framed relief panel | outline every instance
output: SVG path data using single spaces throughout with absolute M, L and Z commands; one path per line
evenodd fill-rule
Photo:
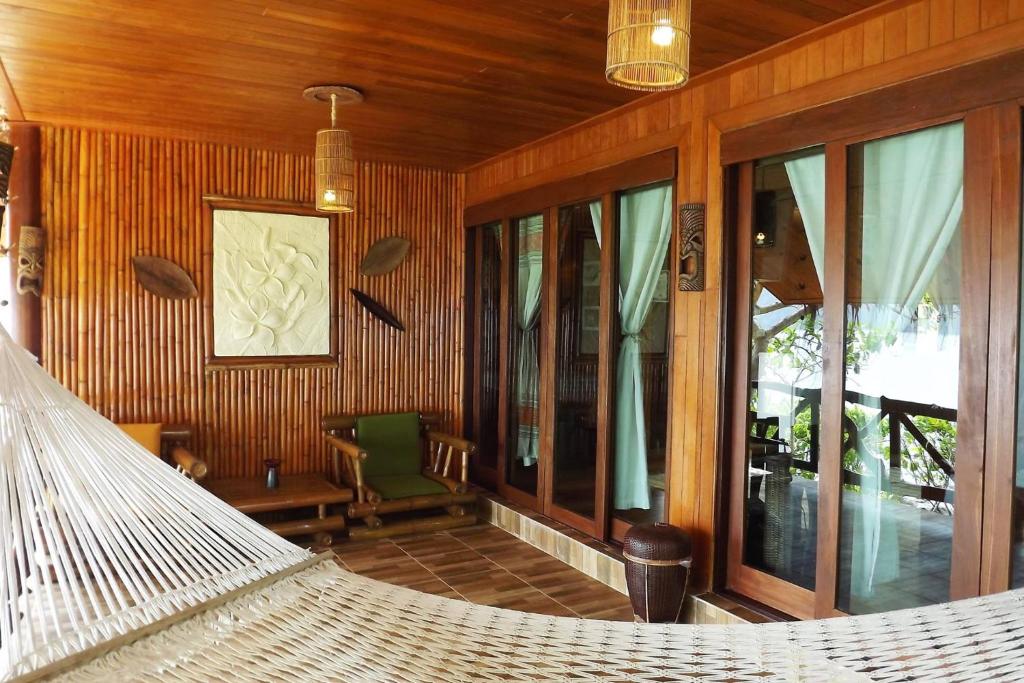
M 206 198 L 209 241 L 207 268 L 207 338 L 210 365 L 246 366 L 333 363 L 337 361 L 336 231 L 334 217 L 316 212 L 312 206 L 278 202 Z

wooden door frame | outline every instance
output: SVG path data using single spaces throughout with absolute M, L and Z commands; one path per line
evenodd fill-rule
M 543 502 L 543 514 L 598 539 L 605 539 L 607 525 L 606 514 L 607 460 L 608 438 L 602 438 L 605 424 L 602 420 L 602 409 L 607 412 L 607 401 L 601 401 L 602 386 L 607 387 L 607 383 L 602 383 L 603 374 L 607 371 L 608 360 L 605 339 L 611 340 L 606 319 L 605 276 L 608 225 L 613 224 L 613 215 L 606 210 L 609 206 L 614 207 L 613 193 L 605 193 L 599 197 L 549 209 L 556 227 L 553 243 L 551 268 L 552 276 L 547 286 L 557 304 L 561 296 L 557 246 L 561 238 L 562 225 L 560 218 L 560 209 L 576 204 L 600 201 L 602 205 L 601 247 L 601 268 L 600 333 L 598 345 L 598 385 L 597 389 L 598 429 L 595 458 L 594 507 L 594 518 L 588 517 L 558 504 L 555 500 L 556 466 L 556 447 L 558 399 L 557 392 L 559 334 L 552 334 L 549 360 L 555 370 L 551 381 L 549 401 L 551 408 L 550 424 L 551 444 L 550 457 L 545 459 L 547 485 Z M 558 325 L 558 310 L 555 304 L 550 312 L 552 329 Z
M 891 120 L 878 130 L 859 130 L 854 134 L 814 142 L 826 146 L 826 283 L 824 348 L 842 348 L 845 343 L 845 297 L 847 148 L 851 145 L 962 119 L 964 125 L 965 171 L 963 228 L 962 328 L 974 331 L 961 337 L 956 477 L 957 500 L 950 574 L 952 600 L 1007 589 L 1011 551 L 1012 504 L 1016 430 L 1006 428 L 1016 422 L 1021 262 L 1021 102 L 1013 100 L 951 113 L 930 105 L 927 112 Z M 736 243 L 735 339 L 730 353 L 731 427 L 727 505 L 729 549 L 726 564 L 726 586 L 800 618 L 837 616 L 838 553 L 842 493 L 841 458 L 844 366 L 826 358 L 823 370 L 816 591 L 806 591 L 742 564 L 746 446 L 747 366 L 749 362 L 749 302 L 750 255 L 744 256 L 752 215 L 752 159 L 739 162 L 740 185 Z M 769 145 L 747 131 L 742 139 L 754 141 L 748 151 L 768 150 Z M 740 154 L 739 138 L 732 139 L 731 154 Z
M 1017 415 L 1019 375 L 1021 289 L 1022 171 L 1022 126 L 1024 101 L 1006 102 L 994 108 L 992 135 L 994 170 L 992 181 L 991 282 L 990 310 L 988 411 L 986 425 L 985 492 L 981 546 L 980 593 L 984 595 L 1002 591 L 1011 586 L 1014 519 L 1017 452 Z
M 616 221 L 617 193 L 661 182 L 672 182 L 674 215 L 678 193 L 678 145 L 572 178 L 467 207 L 463 216 L 470 231 L 500 221 L 502 225 L 502 252 L 509 255 L 501 261 L 499 382 L 498 455 L 495 490 L 510 501 L 541 513 L 603 541 L 611 537 L 620 539 L 629 525 L 613 519 L 610 507 L 613 431 L 610 396 L 614 389 L 615 309 L 618 235 Z M 554 504 L 554 444 L 556 409 L 557 314 L 559 211 L 561 207 L 600 197 L 602 202 L 601 309 L 601 335 L 599 341 L 597 455 L 594 520 Z M 507 484 L 510 415 L 510 358 L 512 326 L 511 294 L 514 275 L 511 264 L 514 247 L 515 217 L 544 214 L 543 283 L 538 351 L 540 361 L 539 412 L 540 443 L 537 495 L 533 495 Z M 674 313 L 674 296 L 670 301 L 667 335 L 672 336 Z M 669 248 L 669 259 L 676 252 L 675 214 Z M 479 344 L 475 337 L 470 351 L 479 357 Z M 666 469 L 670 466 L 671 452 L 666 438 Z M 667 355 L 671 367 L 673 346 L 670 337 Z M 479 301 L 479 283 L 472 283 L 475 298 Z M 479 254 L 474 254 L 474 267 L 479 271 Z M 671 393 L 669 389 L 667 410 L 671 416 Z M 670 492 L 666 490 L 666 515 L 669 507 Z

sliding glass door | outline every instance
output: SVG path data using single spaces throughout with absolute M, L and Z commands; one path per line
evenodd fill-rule
M 928 605 L 949 600 L 953 545 L 958 434 L 964 169 L 964 125 L 958 122 L 849 146 L 847 179 L 844 433 L 837 607 L 843 611 L 857 614 Z
M 732 453 L 728 586 L 800 618 L 871 613 L 937 603 L 978 593 L 980 582 L 990 289 L 988 262 L 990 227 L 975 210 L 991 202 L 990 175 L 964 157 L 995 139 L 975 116 L 878 137 L 842 141 L 737 165 L 732 172 L 736 206 L 737 289 L 732 352 Z M 984 267 L 965 268 L 970 254 Z M 964 402 L 963 396 L 981 396 L 981 401 Z
M 538 491 L 538 465 L 541 453 L 540 408 L 541 360 L 540 345 L 543 326 L 541 311 L 543 299 L 545 217 L 541 213 L 512 220 L 509 292 L 511 301 L 508 350 L 509 367 L 507 389 L 509 409 L 507 421 L 506 448 L 503 484 L 515 492 L 536 498 Z
M 472 356 L 466 364 L 475 379 L 498 369 L 495 485 L 500 495 L 600 539 L 620 539 L 631 524 L 667 519 L 665 486 L 668 458 L 668 392 L 671 322 L 671 261 L 669 254 L 673 235 L 675 154 L 673 150 L 573 181 L 564 189 L 542 188 L 535 199 L 521 198 L 488 209 L 484 215 L 503 215 L 500 222 L 471 229 L 474 255 L 472 312 Z M 477 387 L 466 387 L 473 398 L 467 412 L 482 431 L 489 415 L 489 394 Z M 494 272 L 493 263 L 498 262 L 499 296 L 479 280 Z M 489 307 L 496 305 L 499 324 L 496 330 Z M 486 353 L 495 347 L 491 339 L 499 340 L 497 359 Z
M 612 407 L 614 440 L 613 451 L 612 507 L 614 511 L 613 535 L 621 540 L 629 525 L 665 520 L 666 450 L 669 365 L 668 352 L 670 315 L 669 294 L 670 267 L 668 253 L 673 223 L 673 187 L 669 182 L 620 193 L 618 198 L 617 285 L 619 342 L 615 365 L 615 394 Z

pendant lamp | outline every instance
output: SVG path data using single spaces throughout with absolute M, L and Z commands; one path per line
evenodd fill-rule
M 608 30 L 606 76 L 609 82 L 630 89 L 644 91 L 662 91 L 681 87 L 689 78 L 691 0 L 610 0 Z
M 316 207 L 320 212 L 347 213 L 354 211 L 355 190 L 352 136 L 350 131 L 337 127 L 337 106 L 361 103 L 364 99 L 361 92 L 352 87 L 333 85 L 307 87 L 303 94 L 306 99 L 319 102 L 329 102 L 331 107 L 331 126 L 317 131 L 315 152 L 316 194 Z

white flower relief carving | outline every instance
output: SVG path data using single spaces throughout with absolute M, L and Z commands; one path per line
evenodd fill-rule
M 214 351 L 217 356 L 275 356 L 326 355 L 330 353 L 330 226 L 328 218 L 231 210 L 215 210 L 213 225 L 213 285 Z

